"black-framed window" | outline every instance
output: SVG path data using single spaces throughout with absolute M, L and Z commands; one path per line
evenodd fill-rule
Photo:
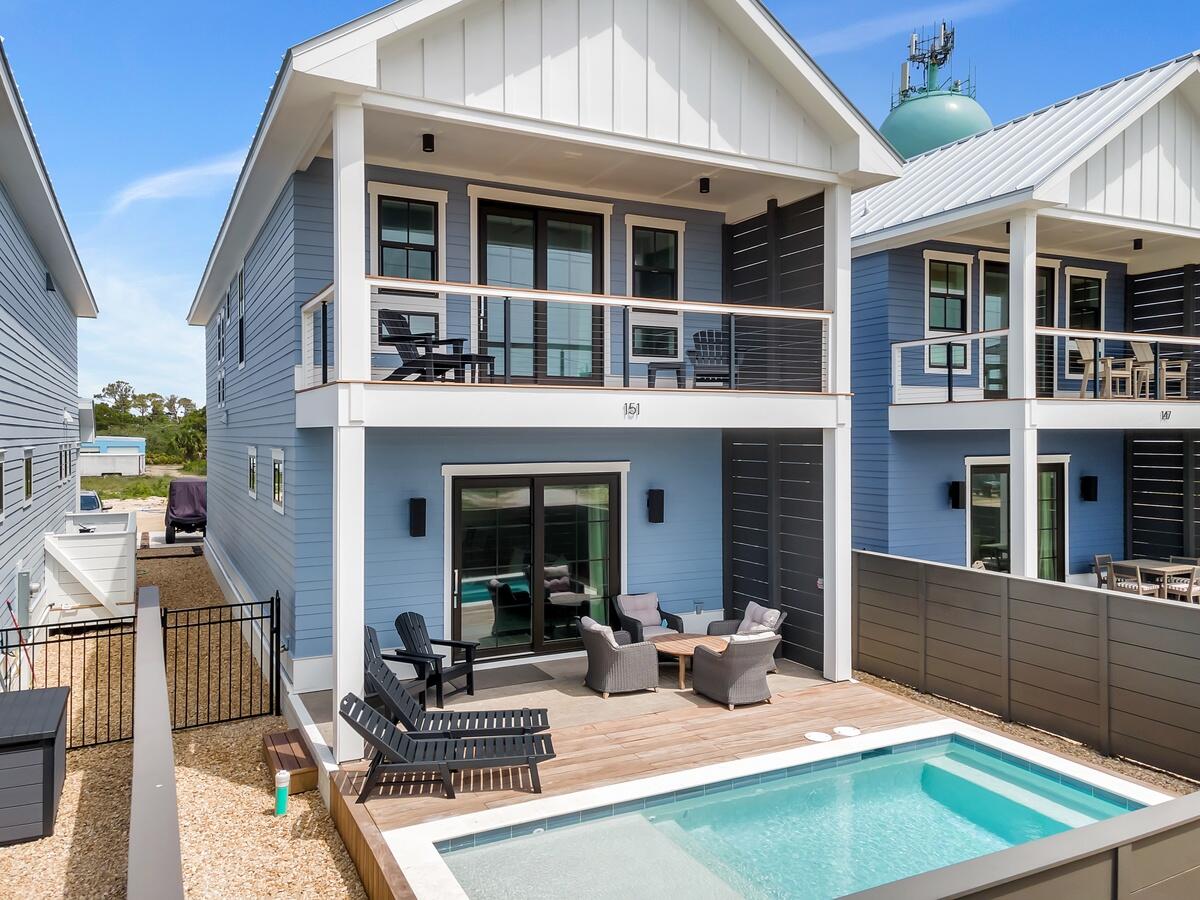
M 438 271 L 437 253 L 438 208 L 436 203 L 391 197 L 380 197 L 378 203 L 378 255 L 380 275 L 435 281 Z
M 1103 300 L 1104 284 L 1102 278 L 1089 275 L 1071 274 L 1068 279 L 1067 292 L 1067 322 L 1070 329 L 1090 331 L 1103 331 Z M 1069 374 L 1077 376 L 1082 375 L 1083 369 L 1081 358 L 1073 341 L 1069 341 L 1070 352 L 1069 363 Z
M 679 299 L 678 280 L 678 235 L 676 231 L 635 225 L 632 229 L 633 256 L 632 265 L 633 280 L 631 296 L 651 299 L 674 300 Z
M 949 260 L 930 259 L 927 263 L 928 270 L 927 323 L 929 332 L 950 332 L 965 333 L 967 329 L 968 268 L 967 263 Z M 929 348 L 929 365 L 933 368 L 947 368 L 948 349 L 947 345 L 934 345 Z M 966 346 L 956 344 L 953 348 L 953 368 L 967 368 Z

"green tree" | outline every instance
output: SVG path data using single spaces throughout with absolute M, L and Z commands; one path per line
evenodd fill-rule
M 129 413 L 134 407 L 135 392 L 132 386 L 127 382 L 118 380 L 107 385 L 95 395 L 95 399 L 106 400 L 117 413 Z

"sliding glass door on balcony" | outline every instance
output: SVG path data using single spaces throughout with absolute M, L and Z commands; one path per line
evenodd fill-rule
M 453 486 L 452 591 L 452 632 L 453 638 L 478 642 L 480 655 L 507 655 L 532 652 L 551 652 L 578 647 L 577 617 L 585 615 L 607 624 L 611 598 L 618 592 L 620 529 L 619 476 L 605 474 L 457 478 Z
M 586 294 L 603 294 L 603 223 L 599 215 L 492 203 L 480 203 L 480 278 L 485 285 Z M 602 383 L 604 360 L 604 313 L 601 305 L 539 302 L 519 299 L 489 298 L 480 301 L 478 325 L 479 351 L 494 357 L 496 377 L 511 382 L 556 383 Z

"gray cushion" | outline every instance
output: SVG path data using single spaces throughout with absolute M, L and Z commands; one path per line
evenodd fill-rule
M 758 633 L 747 634 L 745 633 L 740 633 L 729 636 L 729 643 L 754 643 L 772 640 L 775 637 L 774 632 L 768 630 Z
M 644 626 L 658 626 L 663 622 L 658 610 L 658 597 L 655 592 L 627 595 L 620 595 L 617 599 L 617 605 L 623 614 L 638 621 Z
M 737 634 L 751 634 L 773 632 L 780 619 L 780 611 L 762 606 L 752 600 L 747 607 L 742 621 L 737 630 Z
M 604 638 L 608 644 L 614 648 L 619 646 L 611 627 L 606 625 L 602 625 L 589 617 L 585 616 L 580 618 L 580 627 L 589 632 L 598 634 Z

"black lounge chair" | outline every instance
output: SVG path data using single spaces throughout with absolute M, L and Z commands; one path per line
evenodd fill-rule
M 694 386 L 724 385 L 732 389 L 736 386 L 737 375 L 746 351 L 739 351 L 734 355 L 732 367 L 730 357 L 730 339 L 727 333 L 718 329 L 698 330 L 692 337 L 693 347 L 686 352 L 692 366 Z
M 549 734 L 496 736 L 481 738 L 446 738 L 426 736 L 418 738 L 402 731 L 352 693 L 348 693 L 340 702 L 340 715 L 375 752 L 357 801 L 362 804 L 383 774 L 433 773 L 437 778 L 404 782 L 408 784 L 441 783 L 449 799 L 456 797 L 450 774 L 461 770 L 528 767 L 534 793 L 542 793 L 537 765 L 556 757 Z
M 368 673 L 372 662 L 396 661 L 403 662 L 394 650 L 382 650 L 377 631 L 372 626 L 364 626 L 364 673 Z M 423 708 L 426 704 L 426 684 L 422 678 L 414 678 L 403 681 L 397 677 L 396 680 L 410 697 L 415 693 L 419 702 L 419 707 Z M 369 701 L 376 695 L 370 688 L 370 681 L 367 680 L 367 693 L 365 698 Z
M 436 695 L 436 707 L 444 706 L 444 685 L 455 679 L 466 677 L 465 689 L 469 695 L 474 695 L 474 682 L 473 669 L 477 642 L 430 638 L 423 617 L 416 612 L 405 612 L 396 617 L 395 626 L 404 647 L 391 658 L 397 661 L 409 663 L 416 669 L 417 677 L 425 680 L 427 688 L 433 688 Z M 434 650 L 435 645 L 464 651 L 465 661 L 446 665 L 443 656 Z M 450 694 L 462 691 L 461 686 Z
M 426 711 L 418 704 L 401 681 L 382 660 L 375 660 L 367 666 L 368 683 L 375 691 L 394 720 L 410 732 L 447 737 L 467 737 L 530 734 L 549 729 L 548 712 L 545 708 L 497 711 L 483 710 Z
M 464 365 L 464 338 L 438 339 L 432 334 L 412 334 L 407 316 L 393 310 L 381 310 L 379 314 L 380 344 L 394 346 L 399 356 L 402 364 L 386 377 L 385 381 L 398 381 L 427 379 L 431 381 L 462 372 Z M 453 350 L 448 354 L 437 353 L 435 347 L 448 346 Z

